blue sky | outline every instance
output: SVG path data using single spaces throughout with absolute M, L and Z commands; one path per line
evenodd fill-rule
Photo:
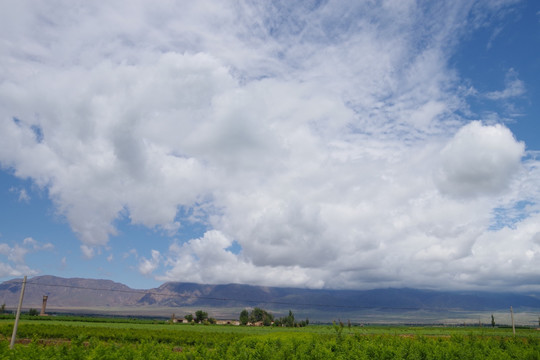
M 167 281 L 237 283 L 318 288 L 350 288 L 417 287 L 421 288 L 540 291 L 540 81 L 540 5 L 535 1 L 385 1 L 373 2 L 311 1 L 262 3 L 205 1 L 172 3 L 116 0 L 106 3 L 17 1 L 0 4 L 0 281 L 22 276 L 50 275 L 112 279 L 135 288 L 151 288 Z

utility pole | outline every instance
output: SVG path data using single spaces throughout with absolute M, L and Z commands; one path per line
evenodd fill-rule
M 512 306 L 510 306 L 511 316 L 512 326 L 513 332 L 514 337 L 515 335 L 515 330 L 514 315 Z
M 13 349 L 15 342 L 18 325 L 19 320 L 22 306 L 25 289 L 27 278 L 27 276 L 24 276 L 21 291 L 19 302 L 16 315 L 15 322 L 12 335 L 10 346 L 10 349 Z

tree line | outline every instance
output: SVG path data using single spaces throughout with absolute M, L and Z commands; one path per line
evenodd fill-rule
M 276 326 L 283 327 L 303 327 L 309 325 L 309 320 L 307 317 L 305 320 L 297 321 L 293 312 L 290 309 L 287 316 L 278 318 L 275 318 L 273 314 L 259 307 L 255 307 L 250 312 L 246 309 L 242 310 L 239 316 L 239 321 L 240 325 Z M 197 324 L 195 323 L 204 324 L 214 324 L 217 322 L 215 318 L 209 317 L 207 312 L 198 309 L 193 316 L 193 314 L 188 314 L 184 316 L 188 323 Z M 174 320 L 174 313 L 173 318 Z
M 309 325 L 309 319 L 304 320 L 300 321 L 296 321 L 294 314 L 290 309 L 287 317 L 276 318 L 266 310 L 256 307 L 250 312 L 246 309 L 242 310 L 240 314 L 239 319 L 241 325 L 256 324 L 258 323 L 264 326 L 268 326 L 297 327 L 303 327 Z
M 192 314 L 186 314 L 184 318 L 190 323 L 212 324 L 216 324 L 216 319 L 208 316 L 208 313 L 202 310 L 197 310 L 194 317 Z

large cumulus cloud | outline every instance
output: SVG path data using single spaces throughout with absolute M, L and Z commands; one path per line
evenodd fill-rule
M 109 235 L 116 233 L 111 223 L 124 209 L 128 210 L 131 221 L 150 227 L 160 226 L 169 229 L 176 229 L 175 218 L 178 206 L 192 206 L 204 192 L 210 178 L 198 159 L 185 152 L 183 145 L 197 136 L 198 127 L 211 115 L 208 104 L 216 94 L 231 86 L 232 81 L 226 70 L 209 56 L 164 54 L 150 65 L 133 66 L 104 62 L 89 71 L 76 68 L 65 72 L 42 73 L 35 81 L 34 91 L 28 92 L 19 84 L 2 83 L 0 91 L 11 113 L 4 113 L 0 127 L 4 138 L 1 156 L 4 164 L 14 168 L 17 176 L 34 178 L 39 185 L 48 187 L 51 196 L 85 245 L 106 245 Z M 38 130 L 41 137 L 35 137 Z
M 459 130 L 441 152 L 441 166 L 436 175 L 439 187 L 443 192 L 456 196 L 473 196 L 481 194 L 496 194 L 505 190 L 521 166 L 521 159 L 524 155 L 525 145 L 515 140 L 511 132 L 505 127 L 499 124 L 492 126 L 482 126 L 480 122 L 472 122 Z

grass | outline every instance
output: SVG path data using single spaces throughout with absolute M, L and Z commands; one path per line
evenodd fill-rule
M 162 320 L 103 318 L 75 317 L 64 316 L 59 318 L 53 317 L 48 318 L 30 317 L 21 320 L 21 326 L 39 325 L 66 326 L 88 328 L 157 330 L 203 333 L 207 332 L 216 333 L 258 334 L 281 333 L 292 334 L 296 333 L 327 334 L 335 334 L 339 325 L 311 325 L 304 328 L 258 327 L 254 327 L 227 325 L 211 325 L 169 324 Z M 353 326 L 349 328 L 346 324 L 342 329 L 343 334 L 376 335 L 420 336 L 441 336 L 464 335 L 492 336 L 505 337 L 513 335 L 511 327 L 503 327 L 441 326 L 415 326 L 383 325 Z M 522 337 L 540 337 L 540 331 L 533 328 L 517 328 L 516 335 Z M 0 327 L 4 328 L 13 323 L 13 319 L 0 319 Z
M 32 317 L 21 320 L 18 332 L 18 342 L 14 350 L 9 350 L 8 346 L 13 326 L 13 319 L 0 319 L 0 359 L 145 359 L 149 358 L 180 359 L 341 359 L 349 358 L 362 359 L 484 359 L 488 358 L 505 359 L 540 359 L 540 332 L 532 328 L 517 329 L 516 337 L 512 336 L 512 328 L 440 326 L 367 326 L 312 325 L 302 328 L 256 327 L 221 325 L 166 324 L 164 320 L 113 319 L 108 323 L 105 318 L 74 317 L 48 318 Z

